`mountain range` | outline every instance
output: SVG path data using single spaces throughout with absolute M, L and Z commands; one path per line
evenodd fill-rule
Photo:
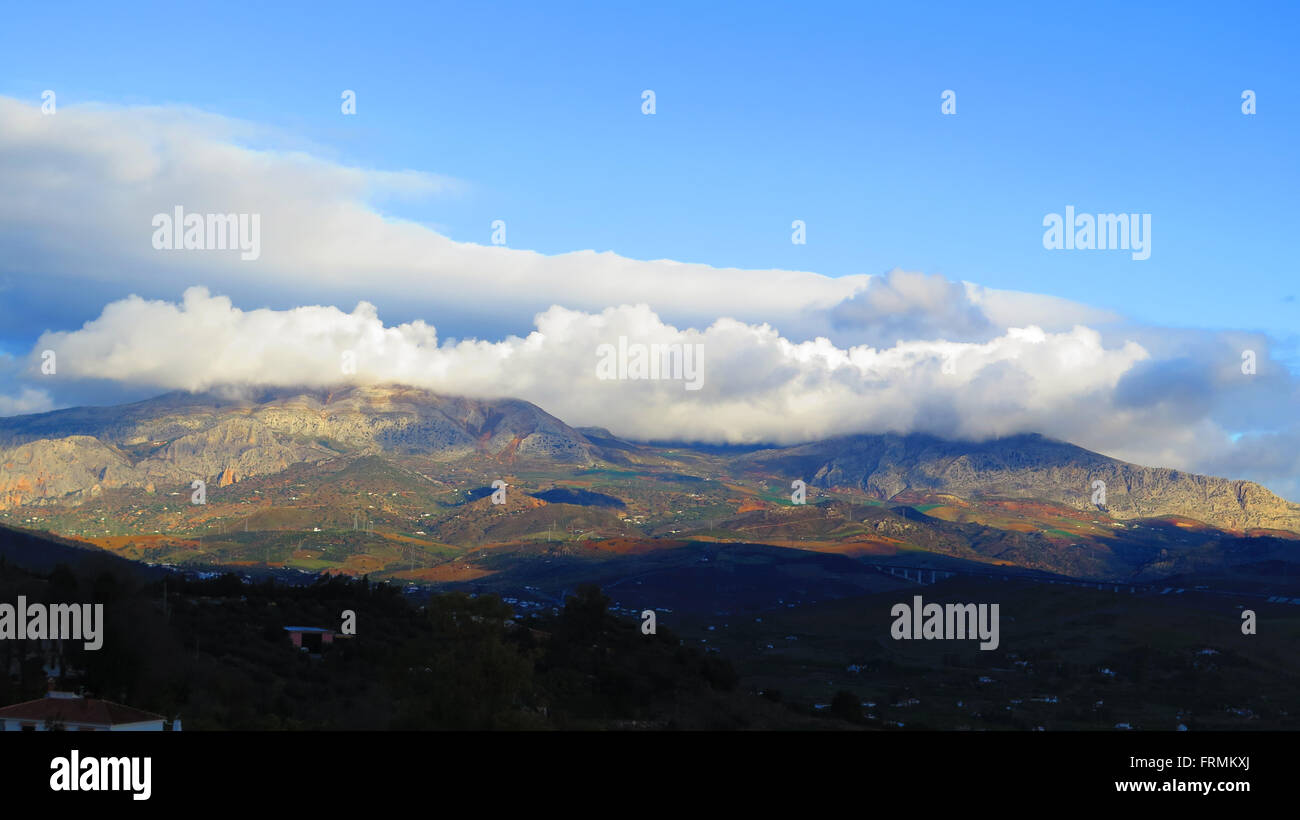
M 255 559 L 256 539 L 266 564 L 398 573 L 404 561 L 410 579 L 445 580 L 494 570 L 471 567 L 466 550 L 566 541 L 634 551 L 695 539 L 773 544 L 852 554 L 920 550 L 961 558 L 1101 577 L 1157 575 L 1286 552 L 1300 529 L 1300 507 L 1251 482 L 1135 465 L 1032 433 L 972 443 L 916 434 L 851 435 L 784 447 L 731 447 L 627 441 L 601 428 L 574 428 L 526 401 L 449 396 L 399 385 L 315 389 L 173 393 L 118 407 L 84 407 L 0 419 L 0 513 L 7 521 L 91 541 L 130 557 L 244 563 Z M 194 481 L 206 482 L 205 504 L 187 504 Z M 808 484 L 807 505 L 792 503 L 794 481 Z M 506 504 L 492 503 L 493 481 L 506 482 Z

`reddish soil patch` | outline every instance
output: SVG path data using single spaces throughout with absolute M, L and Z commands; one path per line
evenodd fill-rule
M 363 554 L 349 556 L 344 563 L 342 571 L 352 575 L 362 575 L 377 572 L 384 568 L 384 562 L 374 556 Z
M 413 571 L 405 571 L 394 573 L 394 577 L 404 579 L 431 582 L 456 582 L 476 579 L 494 574 L 492 571 L 453 562 L 430 568 L 424 568 Z
M 131 547 L 142 549 L 149 549 L 161 547 L 177 547 L 191 549 L 199 549 L 200 543 L 196 540 L 164 535 L 127 535 L 125 536 L 83 537 L 75 539 L 112 552 L 116 552 Z
M 642 554 L 659 550 L 685 546 L 686 542 L 674 540 L 660 539 L 612 538 L 600 540 L 593 540 L 586 543 L 594 550 L 616 554 L 625 555 Z

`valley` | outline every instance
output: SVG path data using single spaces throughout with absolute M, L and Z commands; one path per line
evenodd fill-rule
M 1054 729 L 1294 727 L 1296 719 L 1276 681 L 1297 679 L 1286 645 L 1300 635 L 1300 517 L 1295 506 L 1252 484 L 1132 465 L 1034 435 L 980 442 L 947 442 L 923 436 L 858 436 L 788 447 L 631 442 L 603 429 L 570 427 L 525 402 L 469 400 L 391 386 L 248 396 L 173 395 L 121 408 L 86 408 L 0 420 L 0 527 L 72 545 L 155 572 L 202 580 L 233 573 L 250 583 L 311 585 L 331 576 L 389 583 L 411 602 L 434 602 L 449 594 L 500 600 L 519 624 L 550 623 L 583 588 L 600 587 L 612 616 L 636 623 L 647 609 L 686 647 L 730 664 L 771 725 L 826 722 L 844 728 Z M 967 642 L 891 641 L 891 606 L 923 593 L 927 601 L 997 602 L 1004 619 L 1001 645 L 988 653 Z M 53 455 L 91 460 L 60 469 L 63 483 L 47 481 L 32 466 Z M 1244 641 L 1239 616 L 1249 608 L 1268 626 Z M 1091 503 L 1094 480 L 1109 485 L 1107 505 Z M 802 502 L 790 485 L 806 481 Z

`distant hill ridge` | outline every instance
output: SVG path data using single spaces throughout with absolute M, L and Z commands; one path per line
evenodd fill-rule
M 1275 529 L 1300 532 L 1300 506 L 1282 498 L 1254 482 L 1219 478 L 1128 463 L 1033 433 L 974 443 L 950 441 L 922 434 L 883 434 L 840 437 L 792 447 L 765 450 L 737 457 L 737 468 L 804 476 L 813 487 L 854 486 L 885 500 L 911 489 L 970 498 L 1017 498 L 1046 500 L 1081 510 L 1099 509 L 1093 502 L 1095 480 L 1105 482 L 1105 502 L 1101 509 L 1117 520 L 1182 515 L 1226 530 Z

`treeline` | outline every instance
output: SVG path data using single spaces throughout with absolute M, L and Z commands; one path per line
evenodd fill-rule
M 98 652 L 65 645 L 66 662 L 78 674 L 59 685 L 182 720 L 187 730 L 667 728 L 701 729 L 781 726 L 789 711 L 736 689 L 737 675 L 728 662 L 682 645 L 669 628 L 642 635 L 639 623 L 611 615 L 608 598 L 594 585 L 579 589 L 557 614 L 516 619 L 510 608 L 495 596 L 435 595 L 422 605 L 413 604 L 393 585 L 328 575 L 307 586 L 292 586 L 270 580 L 250 584 L 234 574 L 207 580 L 149 579 L 121 566 L 97 566 L 86 572 L 61 564 L 44 577 L 0 561 L 0 600 L 13 601 L 19 593 L 34 601 L 104 603 L 104 641 Z M 39 660 L 28 658 L 15 675 L 0 675 L 0 705 L 41 696 L 46 688 Z M 295 649 L 284 626 L 304 626 L 340 630 L 346 610 L 355 612 L 356 632 L 315 653 Z M 19 641 L 1 651 L 23 654 Z

